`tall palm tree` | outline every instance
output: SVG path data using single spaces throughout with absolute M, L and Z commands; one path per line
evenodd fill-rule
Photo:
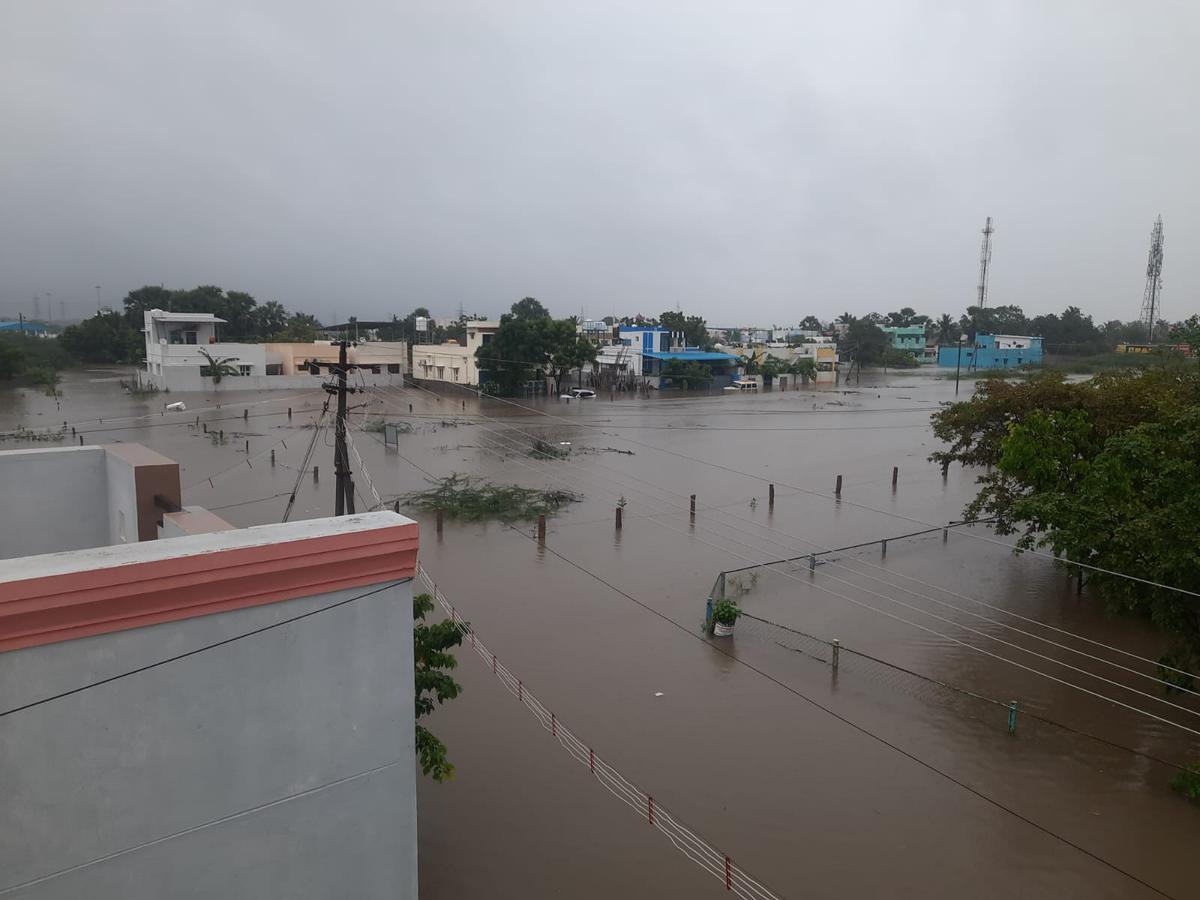
M 942 314 L 936 324 L 936 334 L 938 343 L 943 344 L 948 343 L 952 340 L 955 324 L 952 318 L 949 314 Z

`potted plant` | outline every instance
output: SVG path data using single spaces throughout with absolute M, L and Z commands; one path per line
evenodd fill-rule
M 713 621 L 713 634 L 717 637 L 727 637 L 732 635 L 736 621 L 742 612 L 736 602 L 727 599 L 723 599 L 716 602 L 713 607 L 712 617 Z

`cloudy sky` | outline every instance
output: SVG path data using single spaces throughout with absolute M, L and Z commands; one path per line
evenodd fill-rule
M 974 299 L 982 220 L 996 222 L 990 303 L 1016 303 L 1033 315 L 1077 303 L 1100 320 L 1138 316 L 1152 219 L 1161 212 L 1166 230 L 1164 302 L 1171 319 L 1200 310 L 1200 113 L 1200 4 L 1193 2 L 865 3 L 659 2 L 308 2 L 5 0 L 0 5 L 0 313 L 30 312 L 35 292 L 76 315 L 119 299 L 136 285 L 216 283 L 319 315 L 372 318 L 428 305 L 435 313 L 499 313 L 520 296 L 535 295 L 557 314 L 655 313 L 678 306 L 715 324 L 774 323 L 911 306 L 928 313 L 959 313 Z

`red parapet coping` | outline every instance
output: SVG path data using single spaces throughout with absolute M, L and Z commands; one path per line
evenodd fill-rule
M 212 551 L 0 583 L 0 651 L 14 650 L 347 589 L 409 579 L 415 575 L 418 546 L 418 524 L 410 522 L 399 525 Z M 182 549 L 187 538 L 177 538 Z

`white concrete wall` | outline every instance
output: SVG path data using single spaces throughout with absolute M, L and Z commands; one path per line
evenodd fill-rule
M 108 494 L 105 451 L 100 447 L 86 446 L 22 450 L 0 451 L 0 495 L 4 500 L 4 515 L 0 515 L 0 559 L 101 546 L 109 542 Z M 136 540 L 137 523 L 136 512 L 130 520 L 132 540 Z
M 116 456 L 105 453 L 105 480 L 107 487 L 106 507 L 108 523 L 107 544 L 139 543 L 139 527 L 137 503 L 136 470 L 126 461 Z
M 17 900 L 226 900 L 230 898 L 417 900 L 417 868 L 411 584 L 404 583 L 346 605 L 0 719 L 0 892 Z M 0 654 L 0 708 L 9 708 L 175 656 L 373 590 L 364 587 Z

